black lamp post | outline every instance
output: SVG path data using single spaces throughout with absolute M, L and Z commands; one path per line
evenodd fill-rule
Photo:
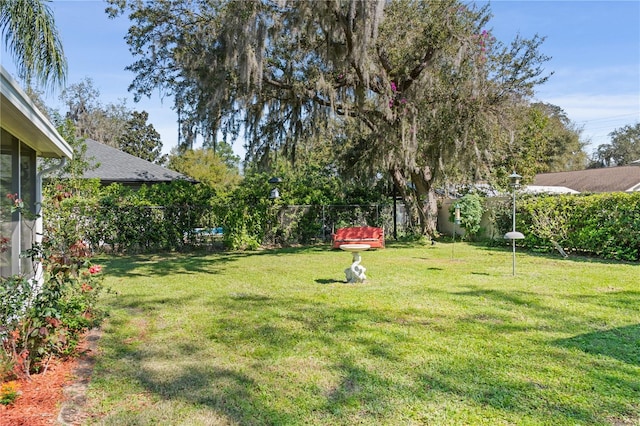
M 512 231 L 506 233 L 504 238 L 512 241 L 512 275 L 516 276 L 515 275 L 516 268 L 515 251 L 516 240 L 520 239 L 524 239 L 524 235 L 521 233 L 516 231 L 516 192 L 520 185 L 520 179 L 523 177 L 519 175 L 514 171 L 509 177 L 510 179 L 510 185 L 512 188 L 513 199 L 512 200 Z

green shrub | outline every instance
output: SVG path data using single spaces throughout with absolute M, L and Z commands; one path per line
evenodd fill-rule
M 98 297 L 102 290 L 102 269 L 100 265 L 92 265 L 89 261 L 78 256 L 53 255 L 41 260 L 45 271 L 43 284 L 38 288 L 22 277 L 10 277 L 1 279 L 2 289 L 6 293 L 12 290 L 19 297 L 12 297 L 14 301 L 20 299 L 21 305 L 16 305 L 2 332 L 2 363 L 3 369 L 0 373 L 0 379 L 28 376 L 30 372 L 38 370 L 42 362 L 50 356 L 61 356 L 73 353 L 83 332 L 99 324 L 104 314 L 96 308 Z M 75 248 L 81 247 L 79 242 Z M 3 314 L 8 310 L 3 309 Z
M 455 217 L 455 208 L 457 204 L 460 209 L 460 224 L 465 230 L 465 239 L 471 239 L 475 238 L 480 230 L 480 225 L 484 210 L 483 211 L 482 197 L 476 193 L 467 193 L 453 204 L 449 207 L 450 221 L 454 223 Z
M 72 190 L 69 182 L 60 181 L 55 184 L 48 185 L 45 192 L 47 199 L 55 201 L 45 206 L 45 226 L 49 234 L 56 235 L 62 246 L 73 243 L 77 239 L 87 241 L 93 250 L 107 248 L 115 252 L 145 252 L 165 250 L 182 250 L 194 228 L 219 226 L 212 204 L 214 193 L 211 188 L 182 181 L 141 187 L 137 192 L 118 184 L 113 184 L 106 187 L 95 186 L 85 187 L 81 192 L 76 186 Z
M 42 244 L 34 244 L 32 248 L 23 252 L 20 256 L 31 258 L 34 263 L 33 271 L 42 271 L 42 279 L 31 279 L 18 275 L 0 278 L 0 380 L 15 377 L 25 377 L 40 368 L 44 360 L 52 356 L 68 355 L 74 351 L 82 333 L 100 322 L 103 315 L 96 307 L 98 297 L 102 290 L 102 266 L 91 264 L 89 246 L 81 240 L 78 223 L 65 224 L 59 219 L 59 227 L 51 227 L 46 230 Z M 65 211 L 61 211 L 59 216 L 70 218 Z M 72 197 L 65 195 L 56 201 Z
M 525 197 L 518 201 L 518 229 L 524 229 L 526 238 L 523 242 L 525 246 L 535 249 L 551 249 L 555 242 L 566 250 L 599 256 L 603 258 L 634 261 L 640 260 L 640 193 L 617 193 Z

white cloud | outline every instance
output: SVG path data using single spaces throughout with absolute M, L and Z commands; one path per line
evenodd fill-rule
M 544 97 L 544 102 L 559 106 L 566 112 L 572 121 L 577 122 L 583 122 L 597 120 L 608 120 L 614 118 L 626 118 L 633 121 L 633 118 L 640 119 L 640 98 L 635 94 L 620 94 L 616 95 L 588 94 L 575 93 L 556 97 Z
M 563 109 L 571 121 L 583 129 L 583 141 L 591 141 L 586 151 L 593 151 L 598 145 L 610 143 L 609 134 L 615 130 L 628 125 L 632 125 L 640 121 L 640 98 L 637 93 L 608 95 L 602 94 L 594 94 L 575 93 L 563 95 L 539 98 L 542 102 L 553 104 Z

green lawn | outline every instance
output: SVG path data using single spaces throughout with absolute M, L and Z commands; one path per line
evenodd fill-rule
M 458 243 L 429 246 L 389 245 L 386 249 L 362 253 L 369 280 L 361 284 L 344 284 L 344 269 L 350 264 L 351 254 L 318 247 L 244 253 L 176 254 L 105 259 L 108 286 L 115 292 L 104 297 L 112 316 L 105 322 L 98 360 L 88 396 L 94 423 L 113 425 L 537 425 L 640 425 L 640 265 L 517 253 L 517 276 L 512 276 L 511 251 Z

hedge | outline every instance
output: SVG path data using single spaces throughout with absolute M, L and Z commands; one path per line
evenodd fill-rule
M 566 251 L 597 256 L 606 259 L 614 259 L 630 261 L 640 261 L 640 192 L 633 193 L 616 193 L 572 195 L 523 196 L 517 202 L 517 228 L 526 236 L 520 245 L 532 249 L 554 250 L 554 241 Z

